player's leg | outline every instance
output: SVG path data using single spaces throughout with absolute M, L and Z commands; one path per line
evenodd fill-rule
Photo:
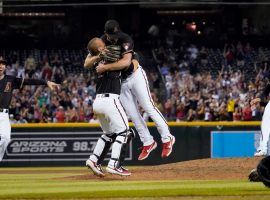
M 102 129 L 104 133 L 98 140 L 94 149 L 93 154 L 91 154 L 89 158 L 86 162 L 86 166 L 93 171 L 94 174 L 101 177 L 105 175 L 102 169 L 101 164 L 115 139 L 115 134 L 111 133 L 110 127 L 109 125 L 109 121 L 104 114 L 101 113 L 106 112 L 106 108 L 104 108 L 104 103 L 106 106 L 107 102 L 106 104 L 107 99 L 101 99 L 101 98 L 94 101 L 93 108 L 100 123 Z
M 10 141 L 11 135 L 11 125 L 10 125 L 8 113 L 0 113 L 0 160 L 1 162 L 4 156 L 5 152 L 5 151 Z
M 129 145 L 129 143 L 134 136 L 134 132 L 129 130 L 128 119 L 120 102 L 118 98 L 114 98 L 113 101 L 111 108 L 109 114 L 108 112 L 108 116 L 112 130 L 116 135 L 116 138 L 112 146 L 112 151 L 111 158 L 106 169 L 109 173 L 125 176 L 129 176 L 131 173 L 126 169 L 122 167 L 123 161 Z
M 173 144 L 175 143 L 175 138 L 174 136 L 170 134 L 169 128 L 167 122 L 161 113 L 155 105 L 151 96 L 148 82 L 147 77 L 144 71 L 140 66 L 136 71 L 132 80 L 132 85 L 131 90 L 138 100 L 139 104 L 152 119 L 154 121 L 161 136 L 161 139 L 163 144 L 162 157 L 166 157 L 169 156 L 172 151 Z
M 253 155 L 256 156 L 263 156 L 267 155 L 268 148 L 268 144 L 270 133 L 270 103 L 269 101 L 267 105 L 266 105 L 264 113 L 262 119 L 261 125 L 261 129 L 262 135 L 260 139 L 260 145 L 257 152 Z
M 140 139 L 143 143 L 145 145 L 149 145 L 153 143 L 154 141 L 152 136 L 149 131 L 146 123 L 142 117 L 139 111 L 139 107 L 138 106 L 136 97 L 132 93 L 128 86 L 128 82 L 124 83 L 122 83 L 121 90 L 120 101 L 124 108 L 126 112 L 126 113 L 130 118 L 134 124 L 135 127 L 139 135 Z
M 136 97 L 131 91 L 128 86 L 128 81 L 124 83 L 122 83 L 121 90 L 120 100 L 127 114 L 131 119 L 134 124 L 135 127 L 138 132 L 140 139 L 143 143 L 143 146 L 142 151 L 138 158 L 138 160 L 143 160 L 147 158 L 149 156 L 150 152 L 154 150 L 157 146 L 157 145 L 149 131 L 149 130 L 146 124 L 139 111 L 139 107 L 138 106 Z

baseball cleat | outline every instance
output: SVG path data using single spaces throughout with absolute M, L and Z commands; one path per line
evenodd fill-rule
M 161 157 L 163 158 L 167 157 L 171 154 L 173 147 L 173 146 L 175 142 L 175 137 L 173 135 L 169 135 L 171 136 L 167 136 L 171 139 L 169 140 L 171 141 L 163 143 L 162 146 L 162 152 Z
M 96 162 L 91 161 L 93 160 L 88 159 L 86 162 L 86 166 L 93 171 L 94 175 L 101 177 L 104 177 L 105 175 L 103 172 L 102 167 L 101 169 L 101 165 L 97 165 Z
M 266 156 L 267 154 L 267 150 L 259 150 L 253 154 L 255 155 L 253 156 L 257 157 Z
M 123 167 L 115 168 L 108 166 L 107 165 L 106 170 L 107 172 L 111 174 L 114 174 L 122 176 L 130 176 L 131 174 L 128 169 L 126 169 Z
M 156 149 L 157 145 L 158 144 L 154 141 L 152 144 L 145 146 L 143 146 L 142 151 L 139 156 L 138 159 L 139 160 L 143 160 L 147 158 L 152 151 Z

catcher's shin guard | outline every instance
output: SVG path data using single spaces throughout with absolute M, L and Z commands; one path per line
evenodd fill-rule
M 270 187 L 270 156 L 266 156 L 268 157 L 263 158 L 260 162 L 257 167 L 257 171 L 261 179 L 261 180 L 266 187 Z
M 118 133 L 115 141 L 112 147 L 112 155 L 111 160 L 115 161 L 114 162 L 114 167 L 118 168 L 121 167 L 126 156 L 127 151 L 129 146 L 130 141 L 135 137 L 135 133 L 133 129 L 129 129 L 129 130 L 119 133 Z M 110 162 L 109 165 L 111 164 Z
M 92 156 L 95 156 L 97 158 L 97 162 L 95 162 L 99 165 L 103 161 L 111 146 L 115 140 L 116 136 L 116 134 L 111 134 L 107 135 L 103 134 L 98 141 L 96 145 Z
M 125 159 L 126 155 L 128 151 L 129 145 L 131 141 L 131 140 L 135 138 L 135 131 L 131 128 L 130 128 L 127 134 L 127 142 L 123 144 L 120 155 L 119 162 L 119 166 L 123 166 L 122 165 Z

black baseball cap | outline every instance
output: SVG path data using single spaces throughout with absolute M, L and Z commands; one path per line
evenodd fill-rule
M 108 20 L 105 24 L 104 30 L 105 28 L 105 33 L 109 35 L 110 37 L 114 37 L 118 36 L 118 35 L 120 32 L 120 28 L 119 23 L 115 20 Z
M 0 57 L 0 63 L 7 65 L 7 62 L 4 58 Z

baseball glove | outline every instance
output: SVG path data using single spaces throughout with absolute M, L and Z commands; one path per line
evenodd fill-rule
M 261 182 L 262 180 L 257 171 L 257 169 L 252 169 L 248 177 L 249 181 L 252 182 Z
M 257 168 L 258 175 L 261 177 L 263 183 L 266 187 L 270 187 L 270 156 L 266 156 L 268 157 L 263 158 L 258 165 Z
M 104 50 L 99 54 L 100 58 L 106 62 L 109 62 L 110 63 L 118 61 L 121 57 L 121 47 L 119 46 L 114 45 L 111 45 L 107 46 L 105 50 Z

